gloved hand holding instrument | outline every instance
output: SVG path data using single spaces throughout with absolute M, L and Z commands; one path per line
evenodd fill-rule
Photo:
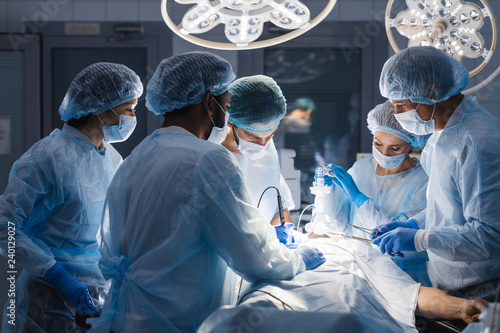
M 329 164 L 326 166 L 332 170 L 335 177 L 332 177 L 328 175 L 324 175 L 325 184 L 333 182 L 338 186 L 343 189 L 346 195 L 355 203 L 358 208 L 369 198 L 360 191 L 354 181 L 351 175 L 343 168 L 339 166 L 333 164 Z
M 414 243 L 415 236 L 418 230 L 418 225 L 415 220 L 411 219 L 405 222 L 396 220 L 380 226 L 372 231 L 371 239 L 374 239 L 374 244 L 380 245 L 382 254 L 386 253 L 391 256 L 397 255 L 403 257 L 405 256 L 400 251 L 416 251 Z M 399 252 L 395 253 L 393 249 L 395 249 Z
M 412 250 L 408 241 L 404 241 L 404 248 L 398 240 L 396 243 L 393 234 L 391 234 L 391 237 L 386 239 L 381 239 L 386 235 L 389 237 L 389 234 L 383 234 L 390 228 L 391 232 L 399 228 L 404 229 L 396 226 L 398 224 L 390 224 L 394 222 L 403 223 L 407 222 L 394 221 L 389 223 L 388 222 L 389 228 L 385 225 L 381 225 L 375 229 L 371 229 L 358 226 L 351 224 L 347 224 L 350 226 L 357 229 L 369 234 L 372 241 L 354 236 L 344 236 L 376 245 L 380 246 L 383 254 L 387 253 L 390 256 L 396 256 L 404 257 L 404 254 L 400 251 L 409 251 L 415 251 L 414 246 Z M 415 230 L 415 234 L 417 229 L 405 228 L 411 230 Z M 394 252 L 393 248 L 397 248 L 397 252 Z M 383 232 L 379 231 L 383 229 Z
M 290 223 L 283 223 L 279 225 L 275 226 L 274 225 L 277 237 L 281 243 L 286 244 L 294 243 L 293 231 L 294 229 L 294 224 L 289 222 Z

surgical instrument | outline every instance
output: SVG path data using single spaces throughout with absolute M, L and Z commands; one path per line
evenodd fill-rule
M 282 202 L 281 196 L 279 190 L 274 186 L 269 186 L 263 191 L 259 199 L 257 206 L 257 209 L 260 205 L 260 203 L 263 196 L 268 189 L 273 188 L 276 190 L 277 194 L 277 198 L 279 215 L 280 221 L 282 226 L 286 225 L 285 224 L 284 212 Z
M 359 237 L 348 235 L 344 233 L 337 232 L 329 230 L 330 229 L 323 224 L 318 223 L 315 228 L 314 233 L 320 235 L 331 235 L 338 236 L 346 238 L 348 238 L 375 245 L 380 246 L 379 244 L 373 243 L 373 240 L 371 240 Z M 393 253 L 392 248 L 390 252 L 394 255 L 402 255 L 402 252 L 394 252 Z
M 373 236 L 375 240 L 376 237 L 377 239 L 378 233 L 381 231 L 377 228 L 378 229 L 374 229 L 366 228 L 362 227 L 351 224 L 346 224 L 353 228 L 355 228 Z M 378 227 L 384 226 L 385 228 L 385 225 L 382 225 Z
M 365 238 L 348 235 L 344 233 L 338 232 L 331 230 L 323 224 L 322 223 L 318 223 L 314 229 L 314 233 L 318 235 L 330 235 L 343 237 L 352 239 L 371 244 L 378 245 L 380 244 L 377 244 L 373 243 L 373 241 Z

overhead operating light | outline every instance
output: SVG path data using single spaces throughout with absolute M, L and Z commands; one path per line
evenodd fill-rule
M 171 19 L 168 13 L 167 0 L 162 0 L 161 10 L 164 21 L 171 30 L 179 36 L 195 44 L 209 48 L 230 50 L 247 49 L 252 49 L 270 46 L 285 42 L 301 35 L 321 22 L 332 10 L 338 0 L 329 0 L 322 12 L 314 20 L 309 19 L 311 15 L 307 6 L 298 0 L 291 1 L 279 0 L 174 0 L 180 4 L 195 4 L 185 14 L 180 24 L 176 25 Z M 224 34 L 230 43 L 216 42 L 196 37 L 192 34 L 204 34 L 220 24 L 224 24 Z M 280 28 L 291 31 L 283 35 L 261 41 L 257 41 L 263 32 L 265 22 L 269 22 Z
M 391 28 L 395 28 L 397 32 L 408 39 L 408 47 L 417 46 L 432 46 L 442 50 L 462 63 L 465 58 L 475 59 L 479 58 L 483 60 L 480 65 L 470 71 L 470 76 L 477 74 L 485 67 L 490 60 L 496 47 L 497 35 L 497 29 L 495 19 L 489 6 L 487 0 L 480 0 L 482 7 L 473 3 L 460 0 L 406 0 L 407 9 L 398 13 L 395 18 L 390 18 L 394 0 L 389 0 L 386 11 L 386 30 L 393 49 L 397 52 L 399 48 L 393 36 Z M 480 31 L 485 22 L 488 17 L 492 31 L 492 39 L 489 49 Z

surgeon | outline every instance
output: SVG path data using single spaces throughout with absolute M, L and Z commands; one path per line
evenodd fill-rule
M 211 312 L 230 301 L 233 290 L 224 284 L 227 265 L 248 281 L 263 279 L 287 279 L 307 269 L 313 269 L 325 261 L 321 253 L 315 249 L 304 246 L 292 251 L 278 241 L 275 231 L 252 204 L 236 160 L 230 152 L 220 145 L 227 135 L 228 108 L 231 104 L 228 86 L 235 76 L 229 63 L 221 57 L 208 52 L 192 52 L 171 57 L 162 61 L 147 86 L 146 106 L 154 113 L 165 117 L 162 127 L 143 140 L 122 165 L 112 182 L 108 195 L 103 222 L 100 269 L 113 282 L 101 315 L 92 325 L 95 332 L 193 332 Z
M 404 221 L 425 209 L 426 203 L 427 176 L 418 160 L 409 156 L 414 149 L 421 150 L 426 143 L 428 135 L 416 135 L 403 129 L 394 116 L 394 106 L 388 101 L 379 105 L 368 113 L 367 121 L 369 129 L 373 135 L 372 156 L 364 158 L 358 161 L 346 172 L 341 166 L 330 165 L 336 177 L 325 176 L 325 183 L 329 185 L 333 182 L 342 188 L 346 194 L 345 199 L 349 204 L 341 206 L 351 210 L 350 224 L 367 229 L 377 228 L 380 224 L 396 219 Z M 426 262 L 428 261 L 427 252 L 400 254 L 393 257 L 393 261 L 416 281 L 425 286 L 431 286 L 427 271 Z M 354 228 L 349 228 L 348 232 L 366 238 L 367 234 Z
M 405 130 L 418 135 L 432 134 L 422 154 L 422 165 L 429 177 L 426 209 L 405 222 L 403 220 L 387 223 L 384 228 L 378 228 L 382 235 L 374 241 L 380 245 L 383 253 L 403 251 L 403 253 L 428 251 L 432 284 L 456 296 L 492 299 L 496 288 L 500 283 L 500 207 L 497 200 L 500 196 L 500 122 L 476 101 L 476 97 L 466 97 L 461 93 L 468 83 L 469 74 L 464 66 L 445 53 L 432 47 L 411 47 L 397 53 L 384 64 L 380 80 L 380 92 L 395 105 L 395 117 Z
M 242 171 L 251 197 L 252 204 L 258 206 L 265 219 L 278 228 L 277 235 L 283 243 L 287 243 L 287 231 L 280 226 L 281 222 L 291 222 L 289 210 L 295 208 L 291 192 L 281 173 L 278 153 L 273 141 L 273 135 L 277 130 L 280 122 L 286 111 L 286 101 L 279 86 L 271 77 L 260 75 L 248 77 L 241 78 L 229 84 L 229 92 L 231 99 L 231 105 L 228 109 L 229 114 L 228 135 L 222 144 L 235 156 Z M 280 219 L 276 189 L 278 190 L 281 198 L 284 221 Z M 287 224 L 287 228 L 293 226 L 293 224 Z
M 316 106 L 313 100 L 307 97 L 300 97 L 292 102 L 287 109 L 287 113 L 282 120 L 279 128 L 274 137 L 275 144 L 280 148 L 285 148 L 285 139 L 286 133 L 305 134 L 309 135 L 311 126 L 311 119 L 312 113 L 316 111 Z
M 106 190 L 123 159 L 110 143 L 126 140 L 135 129 L 135 106 L 144 89 L 140 79 L 132 70 L 123 65 L 111 63 L 95 63 L 79 73 L 71 83 L 59 110 L 62 120 L 66 122 L 61 130 L 57 129 L 33 146 L 15 162 L 10 173 L 8 186 L 0 199 L 0 218 L 1 252 L 6 256 L 10 240 L 15 243 L 15 263 L 24 268 L 17 283 L 15 296 L 8 300 L 4 313 L 2 332 L 80 332 L 80 328 L 75 324 L 75 315 L 77 311 L 86 316 L 96 316 L 100 313 L 94 301 L 102 301 L 109 287 L 98 267 L 100 256 L 96 235 L 101 222 Z M 7 306 L 15 301 L 15 325 L 8 324 L 10 312 Z M 12 233 L 16 233 L 14 239 L 8 238 Z

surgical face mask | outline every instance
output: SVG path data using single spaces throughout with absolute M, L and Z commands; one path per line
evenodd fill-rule
M 122 115 L 117 114 L 113 109 L 110 110 L 119 117 L 119 125 L 105 126 L 99 116 L 98 117 L 102 125 L 102 129 L 104 137 L 105 142 L 110 143 L 117 142 L 121 142 L 127 140 L 133 132 L 137 124 L 136 116 L 130 116 L 122 114 Z
M 397 167 L 403 162 L 407 155 L 410 149 L 410 144 L 408 147 L 406 151 L 402 154 L 392 156 L 388 156 L 383 154 L 373 145 L 372 146 L 372 153 L 374 157 L 380 166 L 386 169 L 393 169 Z
M 208 141 L 218 144 L 221 144 L 225 139 L 227 135 L 228 131 L 227 123 L 229 118 L 229 113 L 224 110 L 212 95 L 212 98 L 218 106 L 224 113 L 225 114 L 223 127 L 221 128 L 216 126 L 211 116 L 209 115 L 213 125 L 213 127 L 209 136 L 207 140 Z
M 256 160 L 260 159 L 266 155 L 269 150 L 270 146 L 271 140 L 268 140 L 264 146 L 254 143 L 243 140 L 239 138 L 236 132 L 236 127 L 233 127 L 233 132 L 238 138 L 239 142 L 237 146 L 238 150 L 246 157 L 251 160 Z
M 418 135 L 423 135 L 430 134 L 435 132 L 435 122 L 433 118 L 436 106 L 436 104 L 434 104 L 433 112 L 430 120 L 423 120 L 419 115 L 416 110 L 420 104 L 418 104 L 417 108 L 407 112 L 395 114 L 397 120 L 405 130 Z

